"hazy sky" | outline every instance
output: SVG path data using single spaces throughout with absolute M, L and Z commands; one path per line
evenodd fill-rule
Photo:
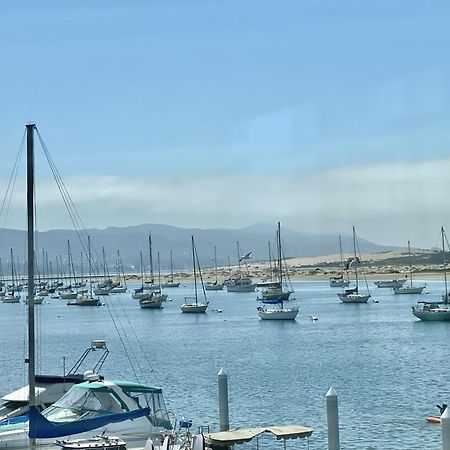
M 439 245 L 439 226 L 450 227 L 448 200 L 450 183 L 450 3 L 442 1 L 238 0 L 198 0 L 94 1 L 69 2 L 44 1 L 0 2 L 1 94 L 0 113 L 1 195 L 2 199 L 27 120 L 36 122 L 87 227 L 123 226 L 149 222 L 198 227 L 243 227 L 260 221 L 281 222 L 288 227 L 306 232 L 349 233 L 355 224 L 360 236 L 385 244 L 404 244 L 409 238 L 414 246 Z M 70 225 L 48 170 L 44 168 L 42 152 L 38 152 L 38 221 L 40 230 Z M 23 169 L 20 173 L 7 219 L 1 217 L 0 226 L 25 228 L 23 204 Z

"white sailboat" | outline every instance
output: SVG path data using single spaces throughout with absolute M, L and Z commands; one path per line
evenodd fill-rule
M 79 306 L 101 306 L 102 304 L 99 298 L 93 296 L 92 275 L 92 270 L 91 249 L 90 236 L 88 236 L 88 252 L 89 274 L 89 281 L 90 287 L 88 293 L 78 293 L 76 299 L 68 302 L 67 305 L 72 306 L 70 305 Z
M 260 318 L 264 320 L 295 320 L 299 310 L 298 306 L 286 308 L 283 305 L 284 297 L 280 287 L 280 289 L 277 300 L 269 306 L 265 305 L 257 308 Z M 277 246 L 278 266 L 279 282 L 281 287 L 283 284 L 283 279 L 282 272 L 283 274 L 282 252 L 281 243 L 280 222 L 278 222 L 277 231 Z
M 393 290 L 394 294 L 421 294 L 426 287 L 426 285 L 413 285 L 413 281 L 412 264 L 411 256 L 410 241 L 408 241 L 408 248 L 409 270 L 409 279 L 410 283 L 399 287 L 394 287 Z
M 100 433 L 107 428 L 109 432 L 117 433 L 124 437 L 128 435 L 141 436 L 146 439 L 150 433 L 159 432 L 162 428 L 171 429 L 172 425 L 168 419 L 161 388 L 154 387 L 142 384 L 123 381 L 108 381 L 100 378 L 97 374 L 91 373 L 86 382 L 74 385 L 62 398 L 41 413 L 37 407 L 36 388 L 36 363 L 34 301 L 35 272 L 34 225 L 34 140 L 33 136 L 36 126 L 30 123 L 27 127 L 27 223 L 28 285 L 28 367 L 29 411 L 27 416 L 16 417 L 14 421 L 7 421 L 0 423 L 0 448 L 17 449 L 35 448 L 38 444 L 53 444 L 55 438 L 74 436 L 81 438 L 90 436 L 94 432 Z
M 444 271 L 444 281 L 445 291 L 442 295 L 442 301 L 430 302 L 418 302 L 416 306 L 412 306 L 412 311 L 414 316 L 424 321 L 450 321 L 450 297 L 447 282 L 447 266 L 445 246 L 446 241 L 448 248 L 448 244 L 445 232 L 443 227 L 441 227 L 442 250 Z
M 181 311 L 184 313 L 205 313 L 207 309 L 209 302 L 207 301 L 206 292 L 204 286 L 200 267 L 198 257 L 195 246 L 194 238 L 195 237 L 191 236 L 192 252 L 193 264 L 194 286 L 194 296 L 185 297 L 185 303 L 181 305 Z M 200 282 L 204 299 L 204 302 L 200 302 L 198 298 L 199 295 L 198 290 L 198 283 Z
M 341 235 L 339 235 L 339 239 L 340 259 L 342 271 L 340 275 L 331 277 L 330 278 L 329 283 L 330 281 L 330 287 L 348 287 L 350 283 L 349 279 L 348 278 L 348 272 L 346 269 L 343 258 L 343 253 L 342 246 Z
M 346 268 L 354 267 L 355 277 L 355 287 L 345 289 L 343 293 L 337 294 L 343 303 L 367 303 L 371 296 L 368 289 L 367 282 L 366 283 L 367 293 L 362 295 L 359 291 L 358 266 L 361 262 L 359 257 L 357 255 L 357 249 L 356 251 L 357 244 L 355 228 L 353 225 L 353 238 L 354 256 L 347 261 Z
M 224 286 L 224 284 L 218 282 L 217 271 L 217 255 L 216 246 L 214 246 L 214 265 L 215 281 L 213 282 L 209 282 L 205 284 L 205 289 L 208 290 L 214 291 L 223 290 Z
M 167 281 L 161 284 L 161 287 L 166 288 L 176 288 L 180 286 L 180 283 L 174 281 L 173 264 L 173 254 L 171 249 L 170 254 L 170 271 L 171 269 L 170 277 Z

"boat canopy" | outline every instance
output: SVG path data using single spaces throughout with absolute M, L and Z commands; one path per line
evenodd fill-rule
M 135 393 L 143 393 L 162 394 L 162 388 L 153 386 L 126 381 L 118 380 L 111 380 L 111 383 L 121 388 L 125 393 L 129 394 L 130 392 Z M 84 382 L 73 386 L 73 388 L 80 389 L 93 390 L 102 391 L 106 391 L 110 390 L 109 385 L 101 382 Z
M 237 444 L 242 444 L 250 441 L 264 433 L 272 433 L 278 440 L 283 439 L 288 439 L 307 438 L 313 433 L 313 429 L 309 427 L 294 425 L 290 425 L 286 426 L 255 427 L 253 428 L 241 429 L 212 433 L 207 436 L 208 444 L 214 447 L 228 447 Z

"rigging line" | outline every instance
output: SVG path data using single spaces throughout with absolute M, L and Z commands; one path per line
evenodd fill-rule
M 46 146 L 38 130 L 36 128 L 36 132 L 45 156 L 49 165 L 67 210 L 70 218 L 75 229 L 76 233 L 85 252 L 87 252 L 87 232 L 85 227 L 68 191 Z M 80 231 L 84 231 L 85 236 L 80 233 Z
M 158 378 L 157 374 L 151 365 L 150 360 L 146 352 L 144 347 L 139 339 L 134 326 L 133 326 L 127 313 L 125 308 L 124 307 L 122 302 L 119 302 L 119 303 L 121 310 L 122 316 L 124 316 L 127 321 L 130 328 L 140 348 L 141 352 L 144 356 L 144 358 L 149 368 L 150 372 L 154 375 L 156 382 L 160 385 L 162 384 L 161 383 Z
M 126 317 L 132 331 L 136 339 L 136 340 L 145 356 L 145 352 L 143 347 L 138 338 L 135 330 L 128 317 L 127 316 L 125 311 L 121 302 L 119 301 L 122 312 Z M 125 326 L 120 319 L 122 317 L 118 311 L 114 310 L 114 312 L 119 320 L 120 325 L 127 340 L 131 349 L 134 347 L 131 342 L 125 330 Z M 141 374 L 141 378 L 145 378 L 145 372 L 139 361 L 137 353 L 133 349 L 133 355 L 136 363 Z M 129 359 L 129 361 L 132 366 L 132 361 Z M 148 368 L 152 369 L 151 368 L 150 363 Z M 113 309 L 111 307 L 111 312 Z M 107 307 L 109 307 L 108 305 L 107 303 Z
M 26 131 L 25 131 L 22 137 L 21 143 L 12 169 L 8 183 L 6 192 L 0 209 L 0 217 L 2 217 L 3 211 L 7 202 L 5 217 L 3 222 L 3 226 L 0 232 L 0 242 L 2 242 L 5 229 L 5 226 L 9 211 L 13 192 L 16 180 L 20 161 L 23 153 Z
M 205 303 L 207 303 L 207 299 L 206 292 L 204 285 L 201 269 L 198 256 L 197 250 L 195 244 L 194 246 L 195 256 L 196 258 L 199 275 L 202 287 L 203 294 L 205 301 Z M 195 268 L 194 269 L 195 271 Z
M 359 243 L 359 241 L 356 237 L 356 245 L 361 265 L 361 271 L 363 275 L 367 291 L 369 291 L 368 280 L 367 282 L 366 272 L 363 268 L 362 261 L 362 256 Z

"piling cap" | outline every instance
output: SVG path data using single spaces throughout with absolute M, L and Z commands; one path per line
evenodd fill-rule
M 336 393 L 332 387 L 330 387 L 326 395 L 326 397 L 337 397 L 337 394 Z
M 221 368 L 218 374 L 218 376 L 226 376 L 226 371 L 225 373 L 224 368 Z

